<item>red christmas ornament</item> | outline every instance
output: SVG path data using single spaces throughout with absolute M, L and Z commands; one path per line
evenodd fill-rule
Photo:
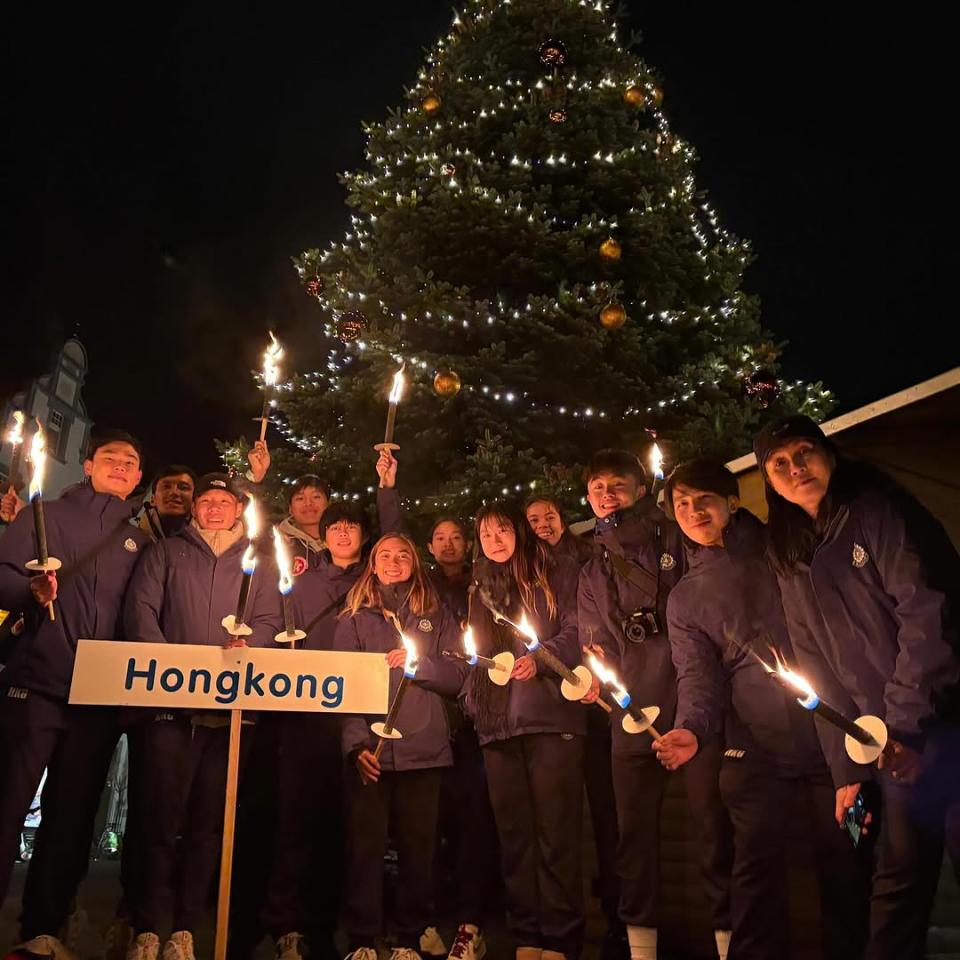
M 548 67 L 562 67 L 566 63 L 567 55 L 566 48 L 563 42 L 555 39 L 548 39 L 541 44 L 539 50 L 539 57 L 542 64 Z
M 349 312 L 341 316 L 337 321 L 336 325 L 337 335 L 340 340 L 345 343 L 356 341 L 363 333 L 367 326 L 367 319 L 362 313 L 356 312 Z
M 746 395 L 757 400 L 763 408 L 767 408 L 779 398 L 781 391 L 781 386 L 775 374 L 769 370 L 758 370 L 745 377 L 743 388 Z
M 315 297 L 319 297 L 322 293 L 324 289 L 324 281 L 320 276 L 316 276 L 307 281 L 304 285 L 308 295 Z

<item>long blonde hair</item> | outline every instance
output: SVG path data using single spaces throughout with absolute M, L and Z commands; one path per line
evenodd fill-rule
M 437 594 L 429 579 L 414 543 L 409 537 L 398 533 L 391 533 L 382 536 L 374 545 L 370 552 L 365 568 L 357 582 L 348 593 L 345 606 L 339 617 L 354 616 L 360 608 L 380 608 L 382 604 L 378 588 L 378 579 L 375 572 L 375 567 L 377 552 L 385 541 L 393 539 L 402 541 L 410 552 L 412 557 L 411 587 L 407 600 L 410 612 L 419 617 L 437 610 L 438 605 Z

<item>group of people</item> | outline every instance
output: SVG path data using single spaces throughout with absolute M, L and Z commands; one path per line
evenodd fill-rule
M 719 960 L 778 960 L 791 954 L 784 810 L 802 816 L 819 883 L 823 957 L 910 960 L 921 958 L 945 846 L 960 863 L 960 558 L 941 527 L 925 509 L 881 474 L 844 458 L 811 419 L 795 415 L 765 426 L 754 444 L 770 511 L 766 526 L 740 504 L 736 478 L 719 462 L 700 458 L 680 463 L 653 497 L 641 461 L 627 450 L 599 450 L 585 470 L 585 496 L 596 519 L 593 531 L 575 537 L 552 496 L 485 504 L 470 523 L 439 516 L 422 551 L 406 531 L 397 486 L 397 461 L 387 449 L 377 459 L 379 532 L 359 504 L 333 498 L 323 478 L 304 475 L 289 486 L 289 515 L 279 526 L 293 553 L 295 619 L 306 633 L 303 649 L 378 652 L 389 664 L 393 696 L 408 658 L 400 632 L 416 647 L 416 667 L 395 721 L 403 738 L 378 741 L 369 717 L 306 713 L 261 714 L 249 736 L 239 810 L 242 835 L 246 794 L 273 785 L 266 857 L 253 858 L 262 883 L 238 882 L 232 954 L 240 960 L 269 932 L 280 960 L 335 957 L 334 932 L 342 930 L 349 960 L 376 960 L 379 939 L 390 929 L 393 960 L 483 960 L 490 905 L 503 897 L 517 960 L 576 960 L 585 929 L 581 835 L 585 787 L 594 826 L 608 957 L 656 960 L 658 935 L 661 811 L 669 778 L 682 778 Z M 221 620 L 236 609 L 245 537 L 243 500 L 270 467 L 265 445 L 252 449 L 249 482 L 174 465 L 156 472 L 145 505 L 133 497 L 143 471 L 140 444 L 126 433 L 96 437 L 84 465 L 87 481 L 45 505 L 49 550 L 64 563 L 57 575 L 26 570 L 35 553 L 30 506 L 4 501 L 14 518 L 0 539 L 0 608 L 10 611 L 0 649 L 0 900 L 7 892 L 23 819 L 45 768 L 43 815 L 22 898 L 22 955 L 68 956 L 60 937 L 86 868 L 97 806 L 117 738 L 125 731 L 129 747 L 129 816 L 121 871 L 128 960 L 157 960 L 164 923 L 163 960 L 194 960 L 193 934 L 209 899 L 221 842 L 229 733 L 224 712 L 127 710 L 67 704 L 78 638 L 222 645 L 227 639 Z M 779 664 L 801 673 L 824 701 L 848 717 L 877 716 L 890 736 L 877 764 L 855 764 L 843 736 L 770 676 Z M 284 618 L 267 540 L 247 600 L 248 644 L 272 647 Z M 458 927 L 449 948 L 437 930 L 437 840 L 442 831 L 450 849 Z M 463 657 L 466 630 L 481 657 L 514 656 L 508 683 Z M 613 699 L 599 677 L 611 670 L 633 707 L 603 712 L 593 704 Z M 586 663 L 593 667 L 576 700 L 560 689 L 564 675 Z M 388 911 L 383 867 L 389 850 L 397 854 L 397 884 Z

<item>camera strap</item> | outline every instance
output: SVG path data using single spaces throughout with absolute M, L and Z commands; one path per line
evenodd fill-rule
M 653 597 L 652 607 L 658 610 L 660 593 L 660 576 L 661 572 L 659 558 L 662 553 L 662 540 L 660 524 L 656 524 L 656 535 L 657 573 L 653 574 L 638 564 L 630 562 L 622 555 L 608 548 L 606 553 L 615 574 L 619 576 L 633 586 L 638 588 Z

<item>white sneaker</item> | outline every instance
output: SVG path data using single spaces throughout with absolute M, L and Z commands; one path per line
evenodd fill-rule
M 407 947 L 399 947 L 393 949 L 390 956 L 390 960 L 423 960 L 420 954 L 414 949 Z
M 15 947 L 12 952 L 28 954 L 40 957 L 48 957 L 54 960 L 76 960 L 75 956 L 58 938 L 48 935 L 40 935 Z
M 351 952 L 343 960 L 378 960 L 378 954 L 376 949 L 369 947 L 364 947 Z
M 448 956 L 448 960 L 481 960 L 486 954 L 486 946 L 485 941 L 477 926 L 472 924 L 460 924 L 456 936 Z
M 419 945 L 420 953 L 429 956 L 442 958 L 447 956 L 447 948 L 436 927 L 432 926 L 428 926 L 420 936 Z
M 126 960 L 157 960 L 159 954 L 160 946 L 159 939 L 157 935 L 153 933 L 141 933 L 130 944 L 126 953 Z
M 302 935 L 296 932 L 291 932 L 279 938 L 276 943 L 276 960 L 303 960 L 303 952 L 300 947 L 303 940 Z
M 163 947 L 162 960 L 195 960 L 193 939 L 191 931 L 178 931 L 173 933 Z

